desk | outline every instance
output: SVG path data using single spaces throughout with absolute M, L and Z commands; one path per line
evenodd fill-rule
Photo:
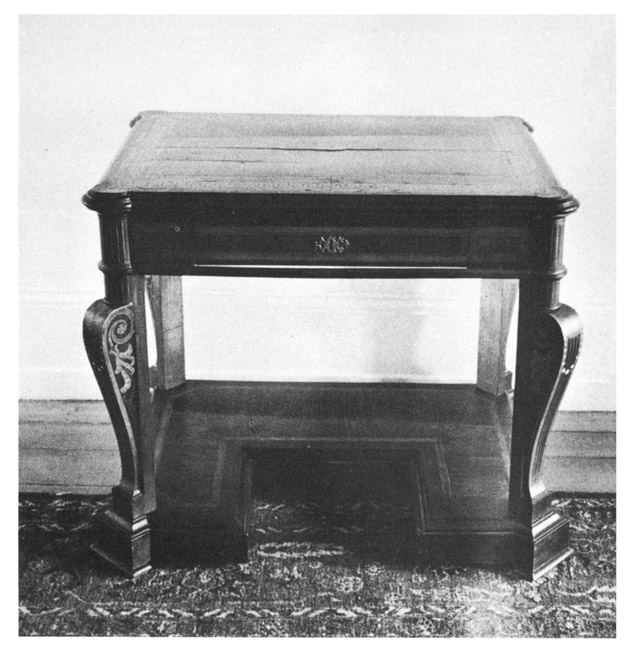
M 96 550 L 128 575 L 134 576 L 150 568 L 152 521 L 170 497 L 176 470 L 166 475 L 163 499 L 160 485 L 162 464 L 181 450 L 189 437 L 175 418 L 193 408 L 214 415 L 222 406 L 226 425 L 209 425 L 196 431 L 213 445 L 208 480 L 179 505 L 200 494 L 244 557 L 248 530 L 249 481 L 260 452 L 282 447 L 298 457 L 352 449 L 365 458 L 404 458 L 413 469 L 418 507 L 416 559 L 512 565 L 530 579 L 542 575 L 570 554 L 567 522 L 552 507 L 540 473 L 546 438 L 580 350 L 581 328 L 577 313 L 559 301 L 565 217 L 579 205 L 558 183 L 533 142 L 528 124 L 516 117 L 479 118 L 188 114 L 152 111 L 135 117 L 128 138 L 99 184 L 85 195 L 84 204 L 99 214 L 105 295 L 87 310 L 83 337 L 89 358 L 110 414 L 121 455 L 122 477 L 102 518 Z M 191 383 L 185 380 L 180 276 L 316 277 L 321 278 L 477 278 L 496 290 L 507 280 L 518 280 L 519 292 L 516 374 L 509 452 L 484 482 L 469 453 L 453 455 L 455 471 L 475 490 L 488 489 L 481 498 L 482 515 L 463 517 L 453 501 L 451 469 L 442 458 L 458 428 L 468 427 L 464 443 L 483 447 L 497 438 L 474 439 L 482 424 L 465 425 L 470 417 L 505 415 L 509 375 L 496 375 L 487 395 L 464 386 L 453 389 L 407 385 Z M 482 358 L 479 374 L 500 363 L 506 329 L 504 320 L 495 334 L 481 333 L 481 346 L 495 355 Z M 158 351 L 157 366 L 148 366 L 145 305 L 146 289 L 150 296 Z M 509 319 L 509 299 L 501 305 L 484 298 L 481 320 Z M 306 418 L 295 432 L 288 425 L 285 410 Z M 200 442 L 181 461 L 180 468 L 194 467 Z M 448 407 L 446 421 L 429 414 Z

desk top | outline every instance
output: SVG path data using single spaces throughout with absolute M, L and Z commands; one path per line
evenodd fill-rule
M 128 138 L 99 184 L 94 189 L 94 193 L 220 193 L 348 195 L 476 196 L 545 198 L 562 204 L 571 200 L 567 192 L 561 187 L 536 146 L 526 123 L 518 117 L 323 116 L 183 113 L 146 111 L 136 118 Z

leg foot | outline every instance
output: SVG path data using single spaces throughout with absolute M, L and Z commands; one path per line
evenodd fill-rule
M 116 514 L 113 509 L 109 509 L 99 517 L 94 528 L 94 540 L 91 547 L 95 552 L 114 566 L 127 577 L 133 578 L 151 569 L 150 560 L 150 530 L 146 516 L 132 522 L 128 521 Z

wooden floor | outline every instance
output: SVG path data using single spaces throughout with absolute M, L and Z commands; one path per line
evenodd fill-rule
M 107 494 L 120 477 L 119 460 L 114 435 L 103 403 L 83 401 L 22 401 L 20 405 L 20 432 L 19 491 L 24 492 L 68 492 L 80 494 Z M 615 494 L 615 412 L 560 412 L 556 418 L 555 425 L 547 445 L 545 460 L 545 479 L 548 486 L 555 491 L 570 493 Z

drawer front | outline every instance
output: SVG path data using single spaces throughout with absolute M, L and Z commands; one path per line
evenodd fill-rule
M 514 227 L 475 227 L 471 235 L 470 244 L 469 267 L 475 269 L 481 268 L 492 269 L 527 269 L 530 265 L 530 240 L 527 229 Z
M 219 267 L 262 266 L 329 267 L 449 267 L 478 272 L 497 271 L 512 273 L 527 271 L 535 264 L 536 249 L 546 244 L 533 240 L 536 236 L 524 220 L 508 218 L 505 222 L 484 221 L 482 217 L 429 218 L 423 226 L 340 226 L 326 222 L 320 226 L 266 225 L 248 224 L 230 225 L 213 221 L 210 217 L 175 209 L 161 213 L 137 210 L 129 219 L 129 237 L 133 271 L 146 274 L 159 273 L 196 274 Z
M 228 227 L 196 226 L 192 232 L 192 260 L 195 265 L 216 264 L 230 264 L 327 265 L 420 265 L 465 266 L 469 250 L 469 235 L 467 230 L 432 229 L 424 231 L 407 228 L 381 229 L 314 227 Z

